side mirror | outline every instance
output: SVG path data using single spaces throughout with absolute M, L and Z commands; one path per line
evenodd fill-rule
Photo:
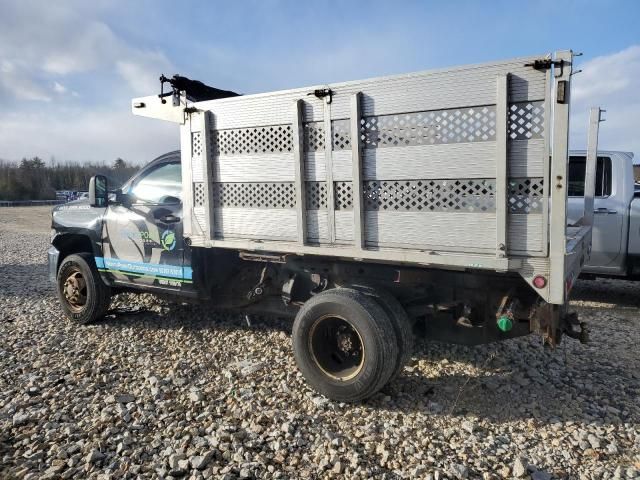
M 90 206 L 95 207 L 102 208 L 107 206 L 108 200 L 108 189 L 107 178 L 103 175 L 97 175 L 90 178 L 89 189 L 89 196 Z

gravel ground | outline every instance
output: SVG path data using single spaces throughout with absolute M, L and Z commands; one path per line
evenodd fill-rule
M 419 340 L 416 354 L 400 378 L 367 403 L 352 405 L 329 402 L 309 389 L 295 367 L 290 344 L 290 323 L 271 318 L 257 319 L 249 327 L 242 316 L 210 314 L 205 308 L 165 303 L 150 295 L 120 295 L 116 304 L 145 307 L 145 314 L 111 316 L 98 324 L 79 328 L 65 321 L 46 277 L 49 220 L 47 208 L 0 209 L 0 478 L 362 478 L 576 478 L 581 479 L 634 478 L 640 477 L 640 316 L 640 284 L 618 281 L 577 282 L 574 305 L 591 327 L 591 344 L 584 346 L 567 338 L 554 352 L 543 348 L 534 336 L 480 347 L 451 346 Z

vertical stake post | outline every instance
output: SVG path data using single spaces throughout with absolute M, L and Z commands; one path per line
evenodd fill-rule
M 211 134 L 211 120 L 209 111 L 202 112 L 201 129 L 202 146 L 201 153 L 201 158 L 204 176 L 205 202 L 205 207 L 207 222 L 207 228 L 208 240 L 214 239 L 215 235 L 214 204 L 213 206 L 213 184 L 215 180 L 213 166 L 213 157 L 210 146 Z
M 304 150 L 303 121 L 303 104 L 302 100 L 297 100 L 294 104 L 292 132 L 293 132 L 293 150 L 295 174 L 296 207 L 297 221 L 297 229 L 298 243 L 304 246 L 307 242 L 306 198 L 305 183 Z
M 191 124 L 191 116 L 190 114 L 188 120 L 180 126 L 181 163 L 183 199 L 182 197 L 183 219 L 183 237 L 190 238 L 193 234 L 192 220 L 194 203 L 193 201 L 194 189 L 192 178 L 192 159 L 193 151 Z
M 364 250 L 365 242 L 364 211 L 363 198 L 362 148 L 360 138 L 361 93 L 357 92 L 351 96 L 351 118 L 350 122 L 351 138 L 352 160 L 352 177 L 354 224 L 354 245 L 357 250 Z
M 594 209 L 595 186 L 597 162 L 597 155 L 599 128 L 599 124 L 601 120 L 601 109 L 598 107 L 592 107 L 590 111 L 588 135 L 588 143 L 586 159 L 585 183 L 584 196 L 584 204 L 583 225 L 593 225 Z
M 549 303 L 558 304 L 564 304 L 566 297 L 565 271 L 566 257 L 566 246 L 568 163 L 570 100 L 570 89 L 573 55 L 571 51 L 560 51 L 555 53 L 555 60 L 564 62 L 562 68 L 554 68 L 553 111 L 552 149 L 550 182 L 551 204 L 549 219 L 549 263 L 550 267 L 549 282 Z
M 333 176 L 333 135 L 331 117 L 331 96 L 326 96 L 324 104 L 324 144 L 325 164 L 327 195 L 327 214 L 328 240 L 330 244 L 334 244 L 336 240 L 335 223 L 335 190 Z
M 496 186 L 495 197 L 496 219 L 496 258 L 503 258 L 507 256 L 507 203 L 508 199 L 507 195 L 508 175 L 508 84 L 509 76 L 506 74 L 497 76 L 496 103 Z

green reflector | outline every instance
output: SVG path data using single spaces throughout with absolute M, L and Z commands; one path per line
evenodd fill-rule
M 508 316 L 504 315 L 500 317 L 499 317 L 497 321 L 497 325 L 499 330 L 503 332 L 507 332 L 511 330 L 513 325 L 511 320 Z

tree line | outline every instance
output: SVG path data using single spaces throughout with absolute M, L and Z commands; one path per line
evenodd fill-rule
M 43 160 L 36 156 L 28 159 L 24 158 L 18 163 L 9 162 L 0 160 L 0 200 L 51 200 L 56 199 L 56 190 L 86 191 L 91 177 L 97 174 L 105 175 L 108 179 L 110 187 L 117 188 L 135 173 L 139 167 L 129 165 L 121 158 L 116 159 L 111 165 L 104 163 L 99 164 L 93 163 L 82 164 L 67 162 L 67 163 L 47 165 Z

